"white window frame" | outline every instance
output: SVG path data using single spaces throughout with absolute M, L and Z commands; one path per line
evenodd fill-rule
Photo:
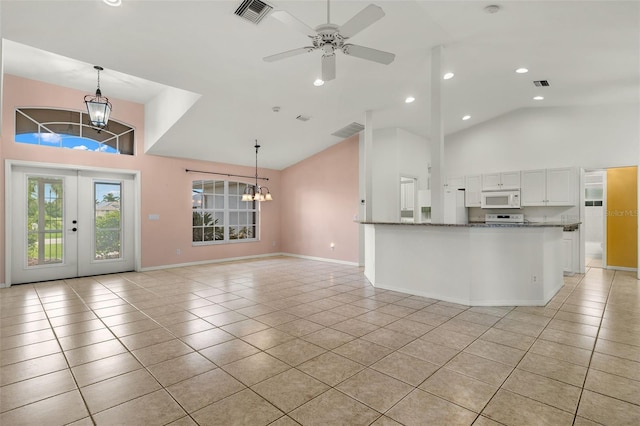
M 241 201 L 242 195 L 246 187 L 252 185 L 245 182 L 211 179 L 199 179 L 191 181 L 192 197 L 192 224 L 191 228 L 192 246 L 201 246 L 238 243 L 259 241 L 259 201 Z M 204 240 L 205 226 L 193 224 L 193 213 L 210 213 L 213 219 L 222 219 L 222 224 L 214 226 L 212 222 L 210 226 L 214 228 L 213 238 L 215 238 L 215 227 L 223 227 L 223 239 Z M 244 227 L 253 228 L 253 236 L 249 238 L 231 238 L 230 228 L 239 228 Z M 194 241 L 194 231 L 198 228 L 202 229 L 203 241 Z M 223 184 L 223 191 L 221 195 L 216 189 L 218 184 Z M 237 213 L 239 221 L 232 224 L 232 216 Z M 208 184 L 213 188 L 213 192 L 205 192 L 205 188 Z M 242 223 L 241 215 L 246 214 L 246 223 Z M 196 183 L 200 183 L 201 193 L 196 188 Z M 222 207 L 216 206 L 216 202 L 222 202 Z M 251 215 L 254 219 L 251 224 Z M 235 189 L 235 193 L 229 193 Z M 233 203 L 234 208 L 230 207 Z

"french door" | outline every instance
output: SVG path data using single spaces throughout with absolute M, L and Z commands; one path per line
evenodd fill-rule
M 13 167 L 11 189 L 11 283 L 16 284 L 127 271 L 133 270 L 135 266 L 134 235 L 134 175 L 91 171 L 29 167 Z

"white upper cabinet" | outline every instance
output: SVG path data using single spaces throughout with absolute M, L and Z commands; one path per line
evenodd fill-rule
M 463 177 L 447 177 L 446 181 L 445 186 L 448 189 L 464 189 L 465 187 L 465 178 Z
M 483 174 L 481 178 L 482 184 L 482 190 L 500 190 L 501 182 L 500 173 L 494 173 L 490 174 Z
M 561 169 L 547 169 L 546 177 L 547 183 L 546 187 L 547 191 L 547 206 L 572 206 L 576 204 L 576 197 L 577 193 L 576 186 L 576 173 L 575 169 L 569 168 L 563 168 Z
M 485 174 L 482 175 L 482 190 L 503 190 L 520 189 L 520 171 L 514 172 L 509 172 Z
M 572 168 L 560 168 L 558 169 L 547 169 L 522 171 L 521 206 L 572 206 L 576 204 L 576 171 Z
M 475 175 L 471 176 L 465 176 L 465 207 L 481 207 L 481 202 L 482 180 L 481 175 Z
M 546 172 L 545 168 L 540 170 L 534 170 L 522 171 L 521 176 L 521 181 L 522 185 L 521 192 L 521 206 L 544 206 L 546 198 Z
M 520 175 L 520 171 L 511 172 L 501 173 L 501 185 L 502 183 L 501 189 L 507 190 L 514 189 L 520 189 L 521 187 Z

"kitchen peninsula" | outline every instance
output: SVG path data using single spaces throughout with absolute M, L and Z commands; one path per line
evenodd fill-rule
M 576 230 L 580 223 L 512 223 L 508 224 L 480 223 L 457 224 L 405 223 L 364 221 L 365 235 L 365 275 L 375 287 L 392 290 L 472 306 L 544 306 L 563 285 L 562 244 L 562 230 Z

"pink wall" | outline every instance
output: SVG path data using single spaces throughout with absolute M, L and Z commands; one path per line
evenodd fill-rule
M 358 178 L 358 154 L 359 150 L 358 139 L 356 135 L 282 171 L 281 202 L 282 252 L 358 263 L 359 259 L 358 237 L 359 227 L 353 220 L 353 216 L 358 214 L 359 205 Z M 332 242 L 336 245 L 333 251 L 329 246 Z
M 155 156 L 144 154 L 144 105 L 113 99 L 113 119 L 126 123 L 136 129 L 136 156 L 117 155 L 29 145 L 14 142 L 14 115 L 16 107 L 53 107 L 76 110 L 84 110 L 83 96 L 87 93 L 5 74 L 3 91 L 2 134 L 0 141 L 0 171 L 2 178 L 0 189 L 0 282 L 4 282 L 5 267 L 4 240 L 6 235 L 4 211 L 5 207 L 4 175 L 5 159 L 95 167 L 134 170 L 141 171 L 141 205 L 142 267 L 149 267 L 272 253 L 282 251 L 280 239 L 280 213 L 283 205 L 279 200 L 262 204 L 261 225 L 261 241 L 257 242 L 191 247 L 191 182 L 196 179 L 216 177 L 212 175 L 186 173 L 184 169 L 208 170 L 234 174 L 253 175 L 254 168 L 233 165 Z M 285 199 L 280 182 L 281 172 L 261 168 L 258 174 L 269 178 L 269 188 L 277 200 Z M 148 214 L 160 214 L 160 221 L 148 221 Z M 181 248 L 181 255 L 176 254 L 176 248 Z

